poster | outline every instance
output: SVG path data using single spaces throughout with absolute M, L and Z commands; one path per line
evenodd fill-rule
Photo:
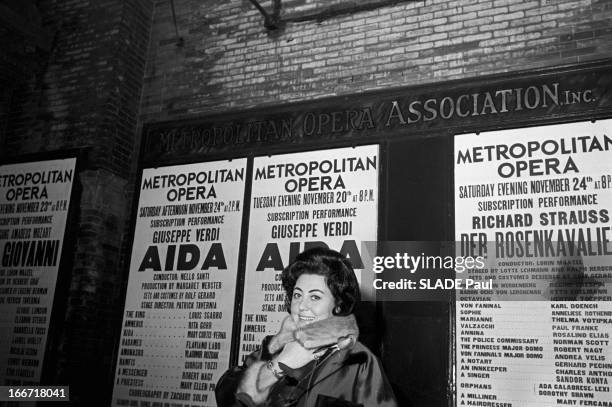
M 215 406 L 214 386 L 229 364 L 246 169 L 246 159 L 238 159 L 143 170 L 138 209 L 112 401 L 115 406 L 130 405 Z
M 612 242 L 612 120 L 604 120 L 499 131 L 455 136 L 455 217 L 456 239 L 463 252 L 475 251 L 486 256 L 486 267 L 463 276 L 482 282 L 484 289 L 459 292 L 456 313 L 456 361 L 457 405 L 508 406 L 612 406 Z
M 363 266 L 361 255 L 361 244 L 365 241 L 375 241 L 377 237 L 379 153 L 377 144 L 357 147 L 278 155 L 269 157 L 256 157 L 254 161 L 244 295 L 241 325 L 239 357 L 240 361 L 247 355 L 259 347 L 264 337 L 277 332 L 283 319 L 288 315 L 285 306 L 285 295 L 280 279 L 281 272 L 298 253 L 312 246 L 325 245 L 346 255 L 352 262 L 359 281 Z
M 24 163 L 0 166 L 0 385 L 39 385 L 52 308 L 59 269 L 72 187 L 75 177 L 76 158 Z

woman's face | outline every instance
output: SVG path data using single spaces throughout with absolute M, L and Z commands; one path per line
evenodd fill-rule
M 302 274 L 298 279 L 294 288 L 291 301 L 291 315 L 295 323 L 299 325 L 304 325 L 331 317 L 335 304 L 335 300 L 325 281 L 325 277 L 320 275 L 308 274 Z

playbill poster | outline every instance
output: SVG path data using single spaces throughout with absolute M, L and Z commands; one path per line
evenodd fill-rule
M 229 160 L 149 169 L 143 170 L 137 215 L 112 402 L 116 406 L 158 402 L 175 406 L 215 406 L 214 389 L 216 383 L 229 364 L 246 170 L 246 159 Z
M 489 285 L 488 289 L 458 292 L 456 308 L 456 390 L 458 406 L 554 406 L 565 405 L 598 406 L 612 405 L 612 242 L 612 120 L 603 120 L 461 135 L 455 136 L 455 223 L 457 243 L 463 253 L 485 254 L 486 268 L 457 274 L 457 278 L 471 278 Z
M 0 166 L 0 251 L 1 255 L 0 272 L 0 385 L 37 385 L 40 381 L 55 291 L 57 282 L 72 188 L 75 177 L 76 158 L 63 159 L 6 165 Z
M 285 294 L 280 280 L 281 272 L 297 254 L 309 247 L 325 245 L 344 254 L 351 260 L 359 280 L 363 266 L 361 251 L 362 241 L 373 241 L 377 240 L 379 151 L 378 144 L 358 147 L 334 149 L 260 157 L 254 159 L 245 283 L 239 350 L 240 361 L 259 346 L 264 337 L 277 332 L 283 319 L 288 315 L 285 306 Z

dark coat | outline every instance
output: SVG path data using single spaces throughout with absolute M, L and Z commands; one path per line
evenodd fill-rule
M 284 406 L 307 407 L 335 407 L 370 406 L 397 407 L 394 395 L 377 358 L 362 343 L 358 342 L 352 348 L 340 350 L 330 350 L 317 361 L 312 362 L 302 368 L 289 371 L 288 375 L 273 385 L 265 395 L 264 403 L 256 404 L 247 393 L 236 393 L 241 382 L 250 380 L 245 373 L 249 367 L 256 368 L 265 368 L 263 363 L 271 357 L 260 350 L 248 355 L 243 366 L 233 368 L 227 371 L 219 381 L 215 389 L 218 407 L 252 407 L 256 406 L 277 407 Z M 246 383 L 242 383 L 243 389 Z

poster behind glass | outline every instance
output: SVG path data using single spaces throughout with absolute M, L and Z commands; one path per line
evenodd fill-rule
M 75 178 L 76 158 L 63 159 L 15 164 L 0 166 L 0 251 L 1 255 L 0 272 L 0 385 L 35 385 L 40 381 L 51 314 L 57 282 L 72 188 Z
M 247 159 L 230 160 L 148 169 L 143 170 L 137 216 L 112 401 L 113 405 L 141 405 L 154 402 L 179 406 L 215 406 L 214 386 L 229 364 L 234 307 Z
M 346 255 L 352 262 L 359 281 L 362 267 L 362 242 L 377 240 L 379 156 L 378 144 L 363 146 L 260 157 L 255 158 L 254 163 L 249 223 L 248 245 L 239 352 L 240 360 L 259 347 L 264 337 L 277 332 L 283 319 L 288 315 L 285 306 L 285 294 L 280 281 L 281 272 L 297 254 L 309 247 L 325 245 Z
M 460 277 L 491 284 L 489 289 L 458 292 L 456 318 L 456 353 L 457 405 L 475 405 L 479 403 L 505 403 L 510 406 L 587 405 L 607 405 L 612 402 L 610 381 L 612 377 L 612 283 L 612 120 L 603 120 L 455 136 L 455 225 L 457 242 L 464 252 L 471 250 L 486 254 L 487 264 L 485 270 L 473 270 Z

